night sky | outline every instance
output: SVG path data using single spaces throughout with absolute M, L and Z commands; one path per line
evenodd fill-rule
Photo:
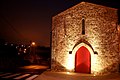
M 31 41 L 35 41 L 36 43 L 37 44 L 43 46 L 50 46 L 50 35 L 52 22 L 51 21 L 52 17 L 57 14 L 79 3 L 82 1 L 85 1 L 98 4 L 115 8 L 120 8 L 119 5 L 120 5 L 119 2 L 115 2 L 115 0 L 112 1 L 108 0 L 0 0 L 0 39 L 3 39 L 9 42 L 22 43 L 27 43 L 27 44 Z

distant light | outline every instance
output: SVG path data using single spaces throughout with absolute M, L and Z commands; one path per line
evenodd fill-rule
M 18 48 L 16 45 L 16 50 Z
M 35 42 L 32 42 L 33 47 L 35 44 Z
M 26 49 L 23 50 L 26 51 Z
M 6 42 L 5 45 L 8 45 Z
M 26 53 L 26 51 L 23 52 Z
M 20 53 L 17 54 L 20 55 Z
M 24 45 L 21 45 L 22 48 Z
M 24 49 L 24 53 L 26 53 L 26 49 Z
M 13 44 L 10 45 L 13 46 Z
M 20 49 L 19 47 L 19 51 L 22 51 L 21 47 Z

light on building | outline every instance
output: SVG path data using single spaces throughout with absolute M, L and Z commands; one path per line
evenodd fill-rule
M 118 25 L 117 28 L 118 32 L 120 32 L 120 25 Z
M 70 72 L 67 72 L 67 74 L 70 74 Z
M 75 65 L 70 61 L 73 61 L 73 56 L 71 51 L 68 56 L 67 63 L 67 67 L 66 67 L 68 71 L 72 71 L 74 67 L 73 65 Z

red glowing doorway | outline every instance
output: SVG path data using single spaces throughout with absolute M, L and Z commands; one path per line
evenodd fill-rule
M 79 48 L 76 53 L 75 58 L 75 72 L 82 73 L 90 73 L 91 71 L 90 66 L 91 68 L 91 62 L 90 53 L 88 49 L 85 47 L 83 46 Z

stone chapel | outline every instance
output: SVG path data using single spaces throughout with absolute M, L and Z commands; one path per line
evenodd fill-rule
M 82 2 L 52 17 L 52 45 L 51 64 L 51 69 L 57 71 L 64 71 L 69 72 L 84 73 L 89 74 L 100 75 L 112 73 L 120 71 L 119 70 L 119 51 L 118 32 L 117 28 L 118 18 L 117 9 L 104 6 L 86 2 Z

